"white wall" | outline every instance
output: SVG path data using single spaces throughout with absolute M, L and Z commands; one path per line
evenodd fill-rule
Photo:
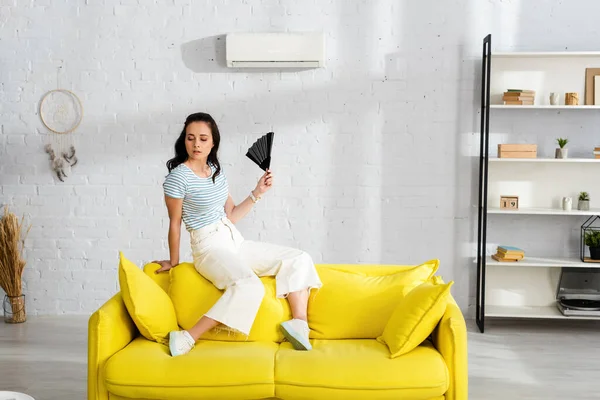
M 431 258 L 441 258 L 440 275 L 456 281 L 453 293 L 465 311 L 474 296 L 475 248 L 477 161 L 479 120 L 478 113 L 481 42 L 484 35 L 492 32 L 497 50 L 596 50 L 598 4 L 594 1 L 537 1 L 535 8 L 524 1 L 306 1 L 276 0 L 214 1 L 182 0 L 149 2 L 128 0 L 35 1 L 1 0 L 0 5 L 0 125 L 0 203 L 8 203 L 17 214 L 27 214 L 33 227 L 27 242 L 25 284 L 29 314 L 90 313 L 118 290 L 117 259 L 119 249 L 139 265 L 157 258 L 167 258 L 167 218 L 161 186 L 172 147 L 188 113 L 207 111 L 217 119 L 223 135 L 221 159 L 227 170 L 234 199 L 241 200 L 254 185 L 261 172 L 243 154 L 259 135 L 273 129 L 276 134 L 273 165 L 276 187 L 239 226 L 246 237 L 307 249 L 316 262 L 416 264 Z M 224 68 L 224 34 L 236 31 L 324 31 L 326 35 L 327 68 L 304 71 L 237 71 Z M 73 90 L 83 101 L 86 115 L 74 136 L 80 162 L 64 184 L 52 176 L 43 147 L 51 138 L 36 113 L 42 94 L 57 87 L 57 66 L 61 66 L 58 85 Z M 599 116 L 580 113 L 562 116 L 562 124 L 546 124 L 543 115 L 535 116 L 553 138 L 572 123 L 581 138 L 597 134 L 588 126 Z M 504 132 L 518 134 L 521 120 L 505 117 Z M 186 234 L 182 238 L 182 260 L 191 260 Z

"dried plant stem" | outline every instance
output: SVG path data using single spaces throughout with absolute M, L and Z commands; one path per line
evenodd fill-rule
M 5 206 L 3 215 L 0 219 L 0 286 L 5 291 L 12 308 L 13 314 L 12 322 L 22 322 L 26 319 L 22 295 L 22 275 L 26 262 L 22 259 L 22 255 L 25 239 L 31 227 L 30 225 L 25 231 L 22 217 L 20 221 L 14 214 L 10 213 L 7 206 Z

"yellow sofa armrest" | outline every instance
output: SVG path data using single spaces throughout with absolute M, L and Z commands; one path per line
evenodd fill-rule
M 108 392 L 104 383 L 104 364 L 110 357 L 130 343 L 138 334 L 137 328 L 130 317 L 122 298 L 121 293 L 117 293 L 96 311 L 91 316 L 88 323 L 88 400 L 108 400 Z
M 445 396 L 446 400 L 468 400 L 468 373 L 467 332 L 465 320 L 461 311 L 453 297 L 449 295 L 446 311 L 433 333 L 433 344 L 443 357 L 447 365 L 449 372 L 450 383 L 449 388 Z

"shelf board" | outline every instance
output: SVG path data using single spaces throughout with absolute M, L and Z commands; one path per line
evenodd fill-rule
M 596 51 L 561 51 L 539 52 L 528 52 L 524 51 L 522 52 L 516 51 L 518 52 L 492 52 L 492 58 L 560 58 L 574 58 L 589 57 L 600 57 L 600 52 Z
M 509 209 L 502 209 L 498 207 L 487 207 L 488 214 L 513 214 L 536 215 L 562 215 L 585 216 L 600 215 L 600 209 L 593 208 L 588 211 L 583 211 L 575 209 L 568 211 L 556 208 L 543 208 L 539 207 L 533 208 L 521 208 L 517 210 Z
M 514 262 L 502 262 L 494 260 L 491 256 L 486 256 L 486 266 L 503 266 L 526 267 L 554 267 L 559 268 L 563 267 L 568 268 L 600 268 L 600 263 L 587 262 L 583 262 L 578 258 L 552 257 L 535 257 L 526 255 L 522 260 Z
M 548 158 L 507 158 L 489 157 L 488 160 L 490 162 L 507 162 L 511 163 L 518 162 L 528 162 L 551 163 L 600 163 L 600 159 L 590 158 L 568 158 L 564 159 Z
M 555 305 L 547 306 L 522 306 L 520 307 L 512 306 L 485 305 L 485 317 L 518 318 L 541 319 L 561 319 L 584 320 L 600 320 L 600 317 L 596 316 L 564 316 Z
M 496 109 L 553 109 L 557 110 L 574 109 L 591 109 L 593 110 L 600 109 L 600 105 L 513 105 L 495 104 L 491 104 L 489 108 Z

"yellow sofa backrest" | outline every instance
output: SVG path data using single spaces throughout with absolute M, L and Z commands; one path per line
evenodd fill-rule
M 381 334 L 399 299 L 415 287 L 431 278 L 437 272 L 439 260 L 431 260 L 420 265 L 334 264 L 317 264 L 316 268 L 323 283 L 322 289 L 312 291 L 309 299 L 308 310 L 309 325 L 311 329 L 311 338 L 328 339 L 349 339 L 366 338 L 375 339 Z M 184 329 L 189 329 L 205 314 L 223 293 L 199 274 L 191 263 L 182 263 L 168 273 L 154 274 L 159 265 L 149 264 L 143 269 L 171 296 L 179 325 Z M 280 323 L 293 317 L 287 300 L 276 298 L 275 277 L 262 277 L 261 280 L 265 287 L 265 295 L 254 324 L 248 337 L 230 332 L 221 326 L 206 333 L 201 339 L 233 341 L 267 341 L 282 342 L 283 336 L 279 327 Z

